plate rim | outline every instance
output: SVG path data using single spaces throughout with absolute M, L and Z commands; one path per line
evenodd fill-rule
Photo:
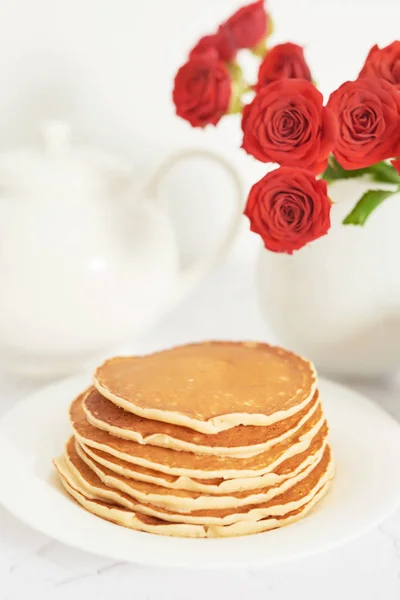
M 352 541 L 368 532 L 392 514 L 400 506 L 400 473 L 399 475 L 395 493 L 382 512 L 363 526 L 356 528 L 345 536 L 325 542 L 321 541 L 312 548 L 289 551 L 286 556 L 279 555 L 275 558 L 269 554 L 251 558 L 251 562 L 244 560 L 242 565 L 237 559 L 220 557 L 216 563 L 196 561 L 190 556 L 186 557 L 173 558 L 173 553 L 155 557 L 151 561 L 146 558 L 140 559 L 140 551 L 132 558 L 127 557 L 122 548 L 118 554 L 113 550 L 107 554 L 107 545 L 100 548 L 88 539 L 74 540 L 74 533 L 70 534 L 67 526 L 63 531 L 54 532 L 48 522 L 30 516 L 18 506 L 12 505 L 12 493 L 3 492 L 0 488 L 0 504 L 25 524 L 50 538 L 75 548 L 103 557 L 131 562 L 138 564 L 170 568 L 211 569 L 264 567 L 279 564 L 325 552 Z M 59 393 L 71 387 L 82 388 L 90 379 L 90 374 L 84 373 L 47 385 L 24 397 L 9 409 L 0 420 L 0 444 L 2 440 L 2 434 L 7 423 L 15 414 L 38 401 L 47 402 L 46 397 L 50 392 Z M 357 391 L 337 382 L 320 377 L 319 386 L 339 393 L 350 394 L 356 401 L 368 406 L 400 434 L 400 423 L 378 404 Z M 222 540 L 207 539 L 191 540 L 202 546 L 218 545 Z M 171 547 L 182 541 L 182 538 L 171 538 L 153 535 L 157 540 L 161 537 L 165 540 L 172 540 Z M 125 530 L 136 537 L 143 536 L 149 537 L 149 533 Z M 246 536 L 242 538 L 222 538 L 226 545 L 231 540 L 250 539 L 256 536 Z M 299 524 L 307 522 L 307 518 L 287 527 L 292 528 Z M 85 514 L 97 522 L 100 518 L 90 514 Z M 266 532 L 257 536 L 270 536 L 272 532 Z M 111 523 L 102 522 L 113 528 L 118 526 Z M 400 452 L 400 436 L 396 444 Z M 83 510 L 79 505 L 75 505 L 76 509 Z M 36 477 L 38 483 L 45 484 Z M 159 544 L 166 545 L 167 541 Z M 0 465 L 2 460 L 0 454 Z M 274 532 L 282 531 L 278 529 Z

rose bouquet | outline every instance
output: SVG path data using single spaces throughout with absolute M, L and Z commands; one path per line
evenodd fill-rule
M 385 48 L 372 47 L 356 80 L 345 82 L 331 94 L 326 105 L 312 78 L 301 47 L 292 43 L 270 46 L 271 20 L 263 0 L 259 0 L 242 8 L 219 26 L 216 32 L 201 38 L 189 53 L 187 62 L 178 70 L 174 81 L 173 98 L 177 115 L 196 127 L 215 125 L 228 114 L 240 114 L 243 137 L 242 149 L 259 161 L 278 166 L 251 187 L 245 210 L 252 231 L 260 235 L 266 248 L 275 252 L 291 253 L 327 233 L 330 227 L 331 200 L 328 195 L 328 182 L 362 176 L 376 183 L 393 184 L 394 188 L 372 189 L 364 193 L 344 220 L 344 224 L 363 225 L 371 213 L 385 200 L 400 191 L 400 42 L 396 41 Z M 242 51 L 251 51 L 259 63 L 257 81 L 250 83 L 246 81 L 237 59 Z

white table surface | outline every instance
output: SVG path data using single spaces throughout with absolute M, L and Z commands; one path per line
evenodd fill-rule
M 71 598 L 97 600 L 124 597 L 135 600 L 191 600 L 228 598 L 232 600 L 257 599 L 288 600 L 294 598 L 312 600 L 356 599 L 371 600 L 400 600 L 400 510 L 380 526 L 356 541 L 338 549 L 310 558 L 264 570 L 254 570 L 209 572 L 156 569 L 102 559 L 68 547 L 28 528 L 0 506 L 0 600 L 21 600 L 27 597 L 44 600 Z M 276 340 L 269 332 L 258 311 L 254 283 L 253 250 L 241 258 L 236 250 L 209 278 L 204 285 L 150 334 L 131 346 L 132 351 L 146 351 L 190 340 L 212 338 Z M 352 384 L 378 402 L 400 420 L 400 381 L 395 378 L 392 382 Z M 39 387 L 39 383 L 1 373 L 0 415 L 4 413 L 26 394 Z M 8 484 L 0 479 L 0 485 Z

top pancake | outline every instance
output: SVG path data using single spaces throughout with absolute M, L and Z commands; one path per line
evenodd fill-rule
M 206 342 L 184 346 L 142 357 L 119 357 L 108 360 L 95 371 L 93 383 L 99 392 L 118 406 L 141 417 L 184 426 L 203 433 L 214 434 L 237 425 L 269 425 L 293 415 L 304 408 L 311 400 L 316 388 L 316 373 L 311 363 L 281 348 L 253 342 Z

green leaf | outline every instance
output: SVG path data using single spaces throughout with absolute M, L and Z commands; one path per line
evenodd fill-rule
M 400 185 L 400 176 L 396 170 L 392 165 L 385 162 L 381 162 L 369 167 L 372 177 L 374 181 L 392 183 Z
M 330 157 L 328 166 L 323 173 L 321 177 L 328 182 L 343 179 L 355 178 L 364 175 L 368 174 L 370 172 L 369 168 L 358 169 L 354 170 L 345 170 L 336 160 L 333 156 Z
M 396 194 L 399 190 L 392 191 L 386 190 L 368 190 L 361 198 L 353 209 L 342 222 L 346 225 L 350 224 L 362 226 L 374 210 L 383 202 L 392 195 Z
M 347 170 L 342 167 L 333 156 L 330 157 L 328 166 L 321 177 L 329 183 L 337 180 L 354 178 L 362 176 L 369 175 L 371 181 L 400 185 L 400 176 L 392 165 L 383 161 L 365 168 L 353 170 Z

